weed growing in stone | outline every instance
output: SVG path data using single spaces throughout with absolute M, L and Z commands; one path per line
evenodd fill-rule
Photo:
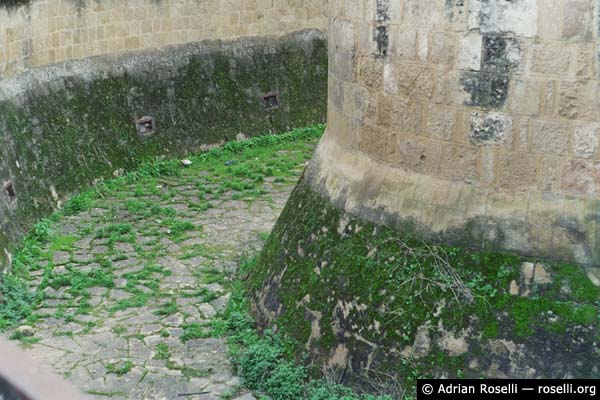
M 165 343 L 159 343 L 156 347 L 156 353 L 154 358 L 158 360 L 168 360 L 170 356 L 169 346 Z
M 110 363 L 106 365 L 106 369 L 108 373 L 115 374 L 118 376 L 122 376 L 127 374 L 128 373 L 132 370 L 134 366 L 133 362 L 129 361 L 123 361 L 125 362 L 114 363 Z
M 249 389 L 268 396 L 275 400 L 295 400 L 299 399 L 320 400 L 391 400 L 391 397 L 356 394 L 350 388 L 321 379 L 311 380 L 311 371 L 309 367 L 296 363 L 292 352 L 295 345 L 289 339 L 271 331 L 266 331 L 261 335 L 257 332 L 254 319 L 249 315 L 247 301 L 241 283 L 237 282 L 233 287 L 232 297 L 221 321 L 214 321 L 211 327 L 211 335 L 226 336 L 230 347 L 230 351 L 233 362 L 243 380 L 244 386 Z M 247 268 L 242 267 L 242 271 Z

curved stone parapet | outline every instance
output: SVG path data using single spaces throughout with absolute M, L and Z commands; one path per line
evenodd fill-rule
M 331 16 L 331 55 L 328 139 L 318 151 L 322 166 L 316 174 L 331 199 L 344 204 L 345 209 L 375 221 L 403 225 L 409 221 L 428 238 L 480 248 L 495 248 L 588 265 L 600 265 L 598 226 L 600 190 L 600 123 L 597 2 L 520 0 L 511 2 L 489 1 L 399 1 L 379 0 L 371 2 L 339 1 Z M 331 186 L 333 181 L 347 181 L 342 193 L 341 186 Z

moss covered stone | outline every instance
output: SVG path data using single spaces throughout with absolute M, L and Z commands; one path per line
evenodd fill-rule
M 19 239 L 30 224 L 59 206 L 61 200 L 89 185 L 96 179 L 110 176 L 116 171 L 131 169 L 146 157 L 187 154 L 205 145 L 234 140 L 240 134 L 251 136 L 266 132 L 278 132 L 323 121 L 326 109 L 327 51 L 324 33 L 317 31 L 305 31 L 279 37 L 242 38 L 232 41 L 208 41 L 176 46 L 157 52 L 142 52 L 116 56 L 96 57 L 33 70 L 15 78 L 9 78 L 0 82 L 0 175 L 0 185 L 11 180 L 16 194 L 15 202 L 0 192 L 0 252 Z M 143 116 L 155 117 L 156 134 L 140 138 L 134 121 Z M 279 93 L 278 107 L 270 107 L 261 97 L 272 90 Z
M 580 266 L 542 263 L 511 254 L 471 251 L 461 248 L 428 244 L 415 236 L 400 235 L 397 230 L 372 224 L 343 212 L 312 188 L 305 177 L 294 191 L 247 282 L 252 298 L 254 313 L 264 326 L 273 326 L 298 341 L 297 354 L 308 351 L 316 366 L 326 365 L 352 371 L 356 385 L 384 376 L 392 376 L 406 387 L 413 387 L 416 377 L 446 376 L 463 377 L 600 377 L 600 320 L 600 289 L 590 281 Z M 528 270 L 538 271 L 536 276 L 528 276 Z

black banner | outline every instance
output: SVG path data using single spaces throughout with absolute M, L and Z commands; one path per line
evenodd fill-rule
M 600 379 L 589 380 L 545 379 L 536 380 L 530 379 L 483 379 L 479 380 L 471 379 L 467 380 L 453 379 L 419 379 L 417 386 L 417 400 L 453 400 L 500 399 L 505 400 L 536 399 L 571 400 L 596 399 L 600 398 Z

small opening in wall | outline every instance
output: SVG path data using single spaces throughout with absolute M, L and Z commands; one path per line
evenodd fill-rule
M 265 108 L 270 109 L 278 108 L 280 104 L 279 100 L 279 96 L 278 92 L 274 91 L 272 91 L 262 96 L 262 98 Z
M 140 137 L 148 137 L 153 135 L 156 131 L 156 127 L 155 118 L 150 116 L 143 116 L 136 121 L 136 126 Z
M 3 184 L 3 190 L 10 204 L 14 203 L 16 201 L 17 197 L 16 191 L 14 185 L 12 181 L 8 181 Z

